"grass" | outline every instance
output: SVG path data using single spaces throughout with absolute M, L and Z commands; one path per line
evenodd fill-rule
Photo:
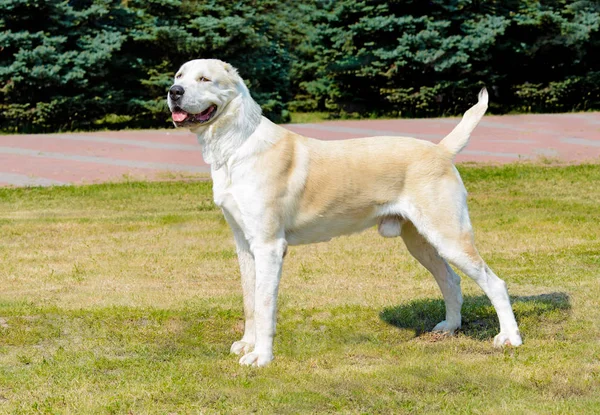
M 329 120 L 331 119 L 331 115 L 326 112 L 291 112 L 290 114 L 291 118 L 290 123 L 296 124 L 309 123 L 317 123 Z
M 294 124 L 313 123 L 318 123 L 326 121 L 337 120 L 341 119 L 346 120 L 373 119 L 389 119 L 391 115 L 380 115 L 373 113 L 366 114 L 357 112 L 348 113 L 348 112 L 337 113 L 321 112 L 315 111 L 313 112 L 291 112 L 290 114 L 291 118 L 290 123 Z
M 327 243 L 291 248 L 286 261 L 280 293 L 278 333 L 275 344 L 276 360 L 267 369 L 241 368 L 227 350 L 242 333 L 241 291 L 232 237 L 219 211 L 213 205 L 209 182 L 126 183 L 54 188 L 0 189 L 0 414 L 42 414 L 339 413 L 478 413 L 482 414 L 545 413 L 600 413 L 600 220 L 600 165 L 542 166 L 518 164 L 499 167 L 459 166 L 467 188 L 478 248 L 496 273 L 507 281 L 525 343 L 520 349 L 496 350 L 490 342 L 499 329 L 493 308 L 472 281 L 463 278 L 465 298 L 463 330 L 452 339 L 428 333 L 443 316 L 443 301 L 432 277 L 408 255 L 400 239 L 383 240 L 373 230 Z

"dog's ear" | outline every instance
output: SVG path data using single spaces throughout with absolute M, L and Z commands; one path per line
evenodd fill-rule
M 239 76 L 237 69 L 232 66 L 231 64 L 224 62 L 223 63 L 224 69 L 229 73 L 234 75 L 238 75 Z

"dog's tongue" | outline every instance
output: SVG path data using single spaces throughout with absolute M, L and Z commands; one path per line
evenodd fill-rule
M 211 116 L 214 111 L 215 111 L 216 107 L 213 105 L 211 105 L 211 106 L 196 116 L 202 122 L 204 122 L 208 120 Z
M 172 114 L 173 121 L 177 122 L 181 122 L 185 120 L 188 117 L 188 113 L 184 111 L 173 111 Z

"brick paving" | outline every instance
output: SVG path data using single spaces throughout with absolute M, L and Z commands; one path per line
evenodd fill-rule
M 194 176 L 209 172 L 209 166 L 204 163 L 195 136 L 188 131 L 167 130 L 28 135 L 0 135 L 0 186 L 42 186 L 120 181 L 127 177 L 139 179 L 158 180 L 180 176 Z M 567 163 L 588 162 L 600 162 L 600 112 L 547 115 L 486 116 L 475 130 L 468 146 L 457 158 L 457 162 L 508 163 L 529 160 L 549 159 Z M 334 140 L 368 136 L 409 136 L 437 142 L 447 134 L 459 122 L 458 118 L 414 119 L 335 121 L 311 124 L 289 124 L 284 127 L 303 135 L 326 140 Z

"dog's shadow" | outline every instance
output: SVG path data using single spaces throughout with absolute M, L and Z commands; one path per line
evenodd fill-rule
M 511 297 L 514 312 L 522 332 L 540 332 L 540 323 L 544 321 L 546 327 L 561 323 L 567 319 L 571 309 L 570 299 L 567 293 L 556 292 L 532 296 L 517 296 Z M 445 307 L 443 299 L 420 299 L 395 307 L 388 307 L 381 311 L 380 318 L 385 322 L 399 328 L 413 330 L 417 337 L 432 330 L 434 326 L 445 318 Z M 477 340 L 488 340 L 494 337 L 499 331 L 499 325 L 496 313 L 488 298 L 483 296 L 465 296 L 462 310 L 462 325 L 460 333 Z

